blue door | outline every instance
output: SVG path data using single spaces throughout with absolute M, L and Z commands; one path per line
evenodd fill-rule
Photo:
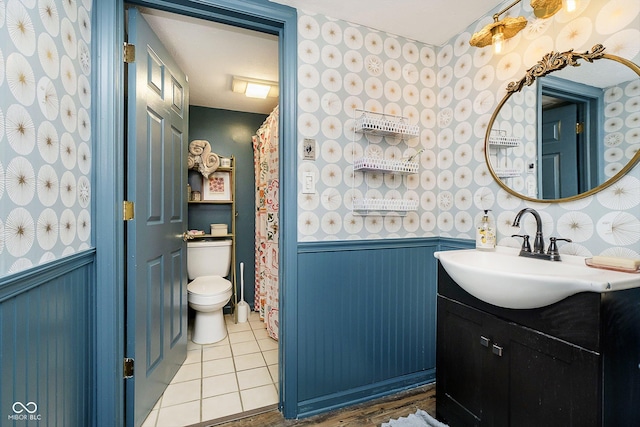
M 135 359 L 133 377 L 125 380 L 126 403 L 125 408 L 127 426 L 140 426 L 185 359 L 187 336 L 186 246 L 181 236 L 186 230 L 186 186 L 187 180 L 186 161 L 188 130 L 188 89 L 186 77 L 166 51 L 145 20 L 135 8 L 128 11 L 128 42 L 135 45 L 135 61 L 127 65 L 127 165 L 126 186 L 127 200 L 134 202 L 134 219 L 126 222 L 126 357 Z
M 548 110 L 544 110 L 542 128 L 542 155 L 541 159 L 542 191 L 540 198 L 549 199 L 555 199 L 569 197 L 578 194 L 577 147 L 577 136 L 576 132 L 577 114 L 576 103 Z

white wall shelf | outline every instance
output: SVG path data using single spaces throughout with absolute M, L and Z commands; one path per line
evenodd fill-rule
M 382 150 L 378 149 L 380 154 L 372 155 L 368 153 L 361 157 L 354 159 L 353 165 L 354 171 L 365 174 L 363 182 L 367 183 L 367 189 L 363 192 L 364 197 L 353 199 L 353 214 L 364 215 L 385 215 L 393 212 L 403 216 L 408 212 L 417 210 L 418 200 L 390 198 L 377 198 L 367 197 L 368 184 L 367 179 L 367 174 L 381 173 L 391 175 L 395 179 L 404 180 L 403 176 L 418 173 L 419 169 L 419 161 L 415 159 L 421 151 L 403 158 L 383 158 Z M 419 134 L 419 129 L 417 125 L 411 125 L 406 117 L 382 114 L 363 110 L 356 110 L 361 115 L 356 118 L 355 132 L 364 134 L 367 142 L 369 142 L 369 136 L 379 136 L 399 138 L 403 141 L 410 138 L 416 138 Z M 387 140 L 381 139 L 380 144 L 389 144 Z M 395 146 L 398 141 L 394 139 L 391 143 Z M 353 143 L 358 144 L 354 137 Z M 363 151 L 367 153 L 366 146 Z
M 379 214 L 392 212 L 396 212 L 400 214 L 405 214 L 410 211 L 415 211 L 417 208 L 418 202 L 417 200 L 403 199 L 382 199 L 364 198 L 362 199 L 357 199 L 353 201 L 353 206 L 354 212 L 365 215 L 374 213 Z
M 405 117 L 400 116 L 388 115 L 361 110 L 359 110 L 362 114 L 356 121 L 355 131 L 375 135 L 389 136 L 416 137 L 419 135 L 419 127 L 416 125 L 410 125 Z
M 403 160 L 397 160 L 383 159 L 372 157 L 362 157 L 354 161 L 354 170 L 359 171 L 377 171 L 385 173 L 400 174 L 410 174 L 417 173 L 419 166 L 418 162 Z
M 503 169 L 494 169 L 495 174 L 500 178 L 509 178 L 518 177 L 522 175 L 522 171 L 515 169 L 510 169 L 507 168 Z

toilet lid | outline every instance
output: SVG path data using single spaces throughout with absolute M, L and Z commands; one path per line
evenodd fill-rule
M 231 282 L 219 276 L 202 276 L 198 277 L 188 284 L 187 287 L 188 292 L 201 295 L 212 295 L 224 293 L 231 289 Z

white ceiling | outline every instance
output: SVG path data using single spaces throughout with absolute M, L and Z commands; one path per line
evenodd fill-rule
M 140 8 L 144 17 L 190 79 L 190 105 L 267 114 L 277 105 L 277 98 L 262 100 L 251 99 L 231 91 L 231 80 L 234 75 L 263 80 L 278 81 L 278 42 L 276 36 L 194 18 L 146 8 Z M 460 33 L 480 17 L 485 15 L 505 0 L 276 0 L 270 1 L 298 8 L 309 13 L 317 13 L 438 46 Z
M 270 0 L 271 2 L 288 5 L 307 12 L 317 13 L 330 17 L 362 25 L 436 46 L 441 46 L 454 36 L 462 32 L 475 21 L 506 0 Z

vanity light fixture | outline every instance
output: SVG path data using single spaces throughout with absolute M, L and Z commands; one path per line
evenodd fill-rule
M 514 36 L 527 25 L 527 20 L 523 17 L 506 17 L 500 20 L 500 16 L 507 11 L 520 2 L 522 0 L 516 0 L 505 8 L 493 15 L 494 22 L 487 25 L 479 31 L 473 34 L 469 42 L 471 46 L 480 47 L 484 47 L 493 44 L 495 53 L 501 53 L 504 41 Z
M 479 47 L 484 47 L 490 45 L 494 45 L 494 51 L 497 55 L 502 52 L 504 41 L 514 36 L 527 25 L 527 20 L 522 16 L 514 18 L 510 17 L 506 17 L 500 20 L 498 17 L 523 0 L 517 0 L 493 15 L 494 22 L 487 25 L 479 31 L 473 34 L 469 42 L 472 46 Z M 537 18 L 544 19 L 551 17 L 562 8 L 563 0 L 531 0 L 530 4 Z M 573 12 L 576 8 L 576 0 L 566 0 L 566 8 L 567 12 Z
M 243 93 L 246 97 L 265 99 L 268 97 L 277 97 L 279 94 L 278 83 L 270 81 L 249 78 L 233 76 L 232 83 L 232 91 L 238 93 Z
M 531 7 L 533 8 L 534 14 L 537 18 L 544 19 L 548 18 L 552 16 L 559 11 L 562 7 L 562 0 L 531 0 Z

